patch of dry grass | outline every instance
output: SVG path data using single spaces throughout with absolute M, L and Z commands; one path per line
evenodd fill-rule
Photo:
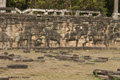
M 20 62 L 15 62 L 7 60 L 0 60 L 0 66 L 6 66 L 6 64 L 13 64 L 17 63 L 28 64 L 29 66 L 29 68 L 27 69 L 7 69 L 0 73 L 1 76 L 26 76 L 31 78 L 29 79 L 21 79 L 23 78 L 17 79 L 10 79 L 13 80 L 98 80 L 100 79 L 96 78 L 92 75 L 92 71 L 95 69 L 100 69 L 111 70 L 115 71 L 118 67 L 119 68 L 120 61 L 118 60 L 109 60 L 108 62 L 104 63 L 98 63 L 94 62 L 94 64 L 89 64 L 76 62 L 70 61 L 60 61 L 55 59 L 45 58 L 45 62 L 39 62 L 33 61 L 35 62 L 26 62 L 28 63 Z M 115 57 L 119 58 L 120 56 L 120 50 L 79 50 L 69 53 L 72 54 L 79 54 L 81 56 L 91 56 L 93 59 L 99 57 L 109 57 L 109 59 Z M 23 53 L 23 50 L 5 50 L 10 53 L 15 53 L 13 54 L 29 57 L 35 59 L 40 56 L 44 56 L 44 53 L 36 53 L 33 51 L 30 52 L 32 53 Z M 0 53 L 4 52 L 6 51 L 0 51 Z

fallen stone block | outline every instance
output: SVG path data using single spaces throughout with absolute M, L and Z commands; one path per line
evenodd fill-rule
M 9 77 L 4 77 L 0 76 L 0 80 L 9 80 Z
M 26 79 L 30 78 L 31 77 L 23 76 L 11 76 L 8 78 L 13 79 L 23 79 L 21 78 Z
M 47 54 L 43 56 L 47 57 L 53 57 L 53 56 L 49 54 Z
M 115 71 L 114 70 L 113 75 L 120 75 L 120 71 Z
M 113 57 L 109 60 L 117 61 L 120 61 L 120 57 Z
M 14 57 L 16 55 L 12 54 L 7 55 L 10 57 Z
M 52 51 L 54 50 L 50 51 L 49 52 L 49 53 L 54 54 L 59 54 L 59 52 L 57 51 Z
M 37 59 L 44 59 L 44 57 L 37 57 Z
M 16 61 L 21 61 L 21 56 L 19 55 L 15 55 L 12 57 L 13 56 L 8 56 L 9 60 L 12 60 L 18 62 Z
M 105 57 L 98 57 L 98 59 L 101 59 L 105 61 L 108 61 L 109 58 Z
M 80 56 L 77 54 L 72 55 L 75 57 L 78 56 L 76 57 Z
M 71 60 L 74 60 L 79 59 L 79 56 L 73 56 L 72 55 Z
M 13 58 L 12 60 L 15 62 L 20 62 L 21 60 L 21 58 Z
M 4 60 L 9 59 L 8 56 L 4 55 L 0 55 L 0 59 L 6 59 Z
M 98 75 L 99 79 L 102 80 L 109 80 L 108 77 L 109 76 L 102 75 Z
M 21 58 L 21 55 L 16 55 L 13 57 L 17 58 Z
M 40 50 L 36 50 L 35 53 L 40 53 L 42 51 Z
M 120 71 L 120 68 L 118 68 L 117 71 Z
M 68 50 L 68 52 L 73 52 L 73 50 Z
M 6 66 L 8 67 L 6 68 L 15 69 L 24 69 L 28 68 L 28 65 L 22 64 L 11 64 Z
M 19 78 L 21 77 L 15 76 L 10 76 L 9 78 L 12 79 Z
M 45 62 L 45 60 L 43 59 L 38 59 L 37 61 L 41 62 Z
M 30 58 L 24 58 L 22 59 L 21 60 L 21 61 L 26 62 L 33 62 L 34 60 Z
M 23 79 L 26 79 L 31 77 L 22 76 Z
M 26 53 L 30 53 L 30 50 L 25 50 L 22 52 Z
M 49 51 L 49 53 L 53 53 L 53 51 Z
M 62 66 L 69 67 L 70 67 L 70 65 L 64 65 Z
M 0 65 L 0 69 L 7 69 L 7 67 L 1 67 Z
M 94 71 L 93 69 L 93 73 L 95 76 L 102 75 L 109 75 L 113 74 L 113 71 L 103 70 L 99 69 L 95 69 Z
M 69 53 L 64 51 L 60 51 L 59 53 L 65 55 L 69 54 Z
M 41 53 L 47 53 L 47 51 L 41 51 Z
M 71 60 L 71 57 L 67 56 L 59 56 L 58 59 L 61 60 Z
M 13 57 L 9 57 L 8 55 L 8 58 L 9 60 L 13 60 Z
M 110 75 L 108 76 L 109 80 L 120 80 L 120 75 Z
M 94 62 L 108 62 L 106 60 L 102 59 L 95 59 Z
M 86 60 L 91 60 L 91 57 L 89 56 L 84 56 L 83 58 Z
M 52 54 L 59 54 L 59 52 L 53 51 Z
M 91 62 L 86 62 L 85 64 L 91 65 L 95 65 L 95 63 Z
M 56 55 L 57 56 L 53 56 L 55 57 L 53 58 L 60 59 L 61 56 L 60 55 Z
M 85 62 L 85 60 L 79 59 L 75 59 L 74 62 Z
M 13 60 L 14 58 L 14 60 L 19 59 L 21 59 L 21 55 L 17 55 L 11 56 L 13 55 L 9 56 L 8 55 L 9 60 Z
M 3 53 L 2 54 L 2 55 L 6 55 L 7 57 L 8 53 L 9 52 L 5 52 Z

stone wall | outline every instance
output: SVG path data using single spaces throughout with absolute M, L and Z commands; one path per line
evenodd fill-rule
M 119 23 L 119 21 L 113 21 L 111 17 L 94 16 L 90 15 L 92 16 L 60 16 L 44 15 L 40 16 L 24 14 L 17 14 L 5 13 L 3 14 L 4 13 L 0 14 L 0 28 L 1 26 L 0 30 L 2 31 L 2 28 L 5 28 L 6 33 L 10 36 L 13 37 L 16 35 L 17 35 L 18 32 L 22 30 L 23 31 L 31 31 L 32 34 L 34 34 L 34 36 L 32 36 L 32 40 L 35 40 L 36 38 L 36 34 L 37 36 L 41 34 L 42 30 L 45 28 L 56 31 L 57 32 L 63 37 L 64 37 L 64 36 L 67 32 L 69 30 L 74 30 L 76 26 L 81 26 L 86 27 L 87 25 L 87 27 L 91 26 L 95 27 L 98 23 L 99 24 L 99 28 L 104 28 L 107 26 L 102 24 L 108 24 L 112 22 L 117 23 Z M 75 41 L 72 41 L 67 44 L 66 43 L 64 40 L 61 40 L 61 46 L 64 47 L 74 47 L 75 45 Z M 54 47 L 58 47 L 58 45 L 55 41 L 51 41 L 50 44 L 50 46 Z M 82 38 L 79 41 L 78 46 L 82 46 L 83 40 L 84 42 L 84 37 L 80 37 Z M 94 42 L 90 41 L 85 45 L 88 46 L 94 46 L 96 45 L 91 44 Z M 46 43 L 45 44 L 45 39 L 43 36 L 42 40 L 43 38 L 43 42 L 44 44 L 40 46 L 45 47 Z M 96 46 L 105 46 L 103 44 L 103 42 L 102 45 L 100 45 L 101 43 L 98 43 L 100 44 Z M 14 41 L 14 45 L 16 48 L 16 44 Z M 32 46 L 33 45 L 33 41 L 31 41 Z

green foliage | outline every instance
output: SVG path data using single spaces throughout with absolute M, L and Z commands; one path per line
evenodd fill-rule
M 114 0 L 105 0 L 106 3 L 105 3 L 107 10 L 107 16 L 111 16 L 113 12 L 114 4 Z M 119 0 L 119 2 L 120 2 L 120 1 Z M 119 9 L 120 9 L 120 8 L 119 7 Z
M 29 0 L 7 0 L 7 7 L 16 7 L 22 10 L 26 8 L 27 8 L 28 4 L 27 5 L 28 1 Z
M 110 16 L 111 16 L 113 12 L 114 0 L 7 0 L 7 6 L 10 7 L 16 7 L 22 10 L 28 8 L 34 8 L 49 9 L 65 9 L 80 10 L 88 10 L 97 11 L 101 11 L 102 15 L 107 16 L 105 15 Z M 120 6 L 119 7 L 119 12 L 120 10 Z M 120 4 L 120 0 L 119 3 Z
M 98 76 L 97 72 L 95 72 L 95 76 Z
M 72 9 L 85 10 L 90 10 L 97 11 L 101 11 L 104 16 L 105 16 L 107 12 L 107 8 L 105 8 L 105 1 L 104 0 L 100 1 L 102 0 L 72 0 Z
M 52 30 L 55 30 L 56 29 L 55 26 L 52 26 Z
M 97 0 L 93 0 L 93 2 L 97 2 Z
M 115 77 L 114 80 L 119 80 L 119 78 L 117 77 Z

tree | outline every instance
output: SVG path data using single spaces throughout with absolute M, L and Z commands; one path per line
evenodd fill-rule
M 28 8 L 28 0 L 7 0 L 7 7 L 16 7 L 22 10 Z
M 105 0 L 72 0 L 72 9 L 75 10 L 73 9 L 78 10 L 88 10 L 97 11 L 101 11 L 103 15 L 106 15 L 107 11 L 106 5 L 105 4 Z
M 26 9 L 27 8 L 34 8 L 49 9 L 65 9 L 80 10 L 88 10 L 97 11 L 101 11 L 104 16 L 111 16 L 113 12 L 114 4 L 114 0 L 7 0 L 7 7 L 16 7 L 22 10 Z M 120 10 L 120 6 L 119 7 L 119 12 Z M 120 0 L 119 3 L 120 4 Z

